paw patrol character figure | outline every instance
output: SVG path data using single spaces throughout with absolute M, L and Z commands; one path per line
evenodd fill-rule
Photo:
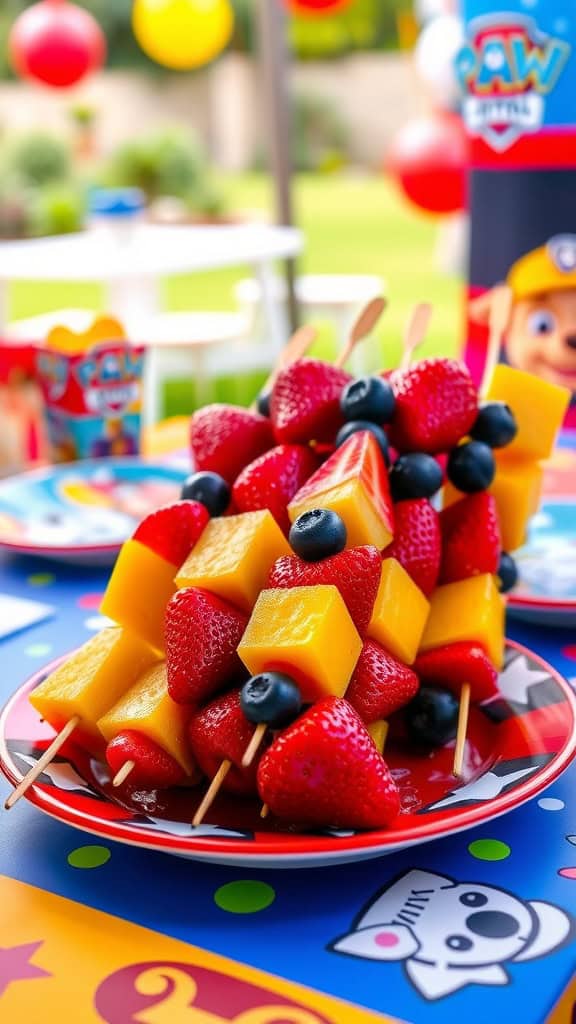
M 507 288 L 510 295 L 510 316 L 506 333 L 504 357 L 513 366 L 539 376 L 550 383 L 567 387 L 576 393 L 576 234 L 555 236 L 546 245 L 523 256 L 510 269 L 505 285 L 499 285 L 470 303 L 471 318 L 482 324 L 489 324 L 492 306 L 497 292 Z

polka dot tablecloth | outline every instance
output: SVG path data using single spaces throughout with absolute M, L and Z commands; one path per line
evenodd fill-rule
M 539 799 L 483 827 L 381 859 L 341 867 L 289 871 L 222 868 L 101 841 L 71 829 L 39 813 L 24 801 L 0 820 L 0 874 L 73 901 L 65 906 L 92 908 L 211 953 L 364 1007 L 375 1021 L 380 1013 L 413 1024 L 477 1024 L 515 1019 L 532 1024 L 543 1024 L 576 968 L 576 950 L 567 930 L 576 906 L 576 766 Z M 55 618 L 2 642 L 1 696 L 5 698 L 38 667 L 88 638 L 103 622 L 97 608 L 107 580 L 104 572 L 17 561 L 0 562 L 0 590 L 55 606 Z M 510 634 L 556 665 L 566 675 L 576 677 L 576 648 L 572 636 L 511 624 Z M 298 1024 L 348 1023 L 347 1010 L 342 1015 L 293 1019 Z M 135 951 L 127 946 L 127 964 L 133 961 Z M 3 1012 L 0 958 L 0 1020 Z M 3 932 L 0 947 L 11 945 Z M 240 1018 L 238 1006 L 228 1019 Z M 42 966 L 40 953 L 31 962 Z

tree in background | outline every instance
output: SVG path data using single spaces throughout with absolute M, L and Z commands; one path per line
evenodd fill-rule
M 392 49 L 398 46 L 397 17 L 399 10 L 410 10 L 413 0 L 353 0 L 351 6 L 338 14 L 318 18 L 296 17 L 290 19 L 290 40 L 296 54 L 300 59 L 313 59 L 337 57 L 356 50 Z M 161 74 L 165 72 L 146 57 L 134 39 L 131 27 L 132 0 L 79 0 L 96 18 L 104 30 L 108 43 L 108 66 L 114 68 L 129 68 L 146 69 Z M 236 15 L 236 26 L 231 48 L 244 52 L 253 52 L 255 48 L 254 6 L 257 0 L 232 0 Z M 29 5 L 29 0 L 0 0 L 0 77 L 8 77 L 11 73 L 8 63 L 6 41 L 13 21 L 22 10 Z

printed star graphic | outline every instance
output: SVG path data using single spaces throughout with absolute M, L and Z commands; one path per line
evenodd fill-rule
M 30 963 L 31 958 L 44 942 L 38 942 L 7 948 L 0 947 L 0 998 L 11 983 L 15 981 L 34 979 L 44 977 L 52 977 L 49 972 Z
M 208 824 L 193 827 L 190 822 L 171 821 L 151 816 L 145 820 L 134 820 L 130 819 L 127 823 L 134 827 L 139 827 L 180 837 L 213 837 L 248 838 L 248 833 Z
M 81 791 L 92 796 L 94 792 L 82 777 L 79 775 L 71 764 L 62 762 L 53 762 L 45 768 L 42 774 L 47 776 L 55 787 L 64 791 Z M 32 768 L 36 763 L 36 760 L 32 756 L 17 753 L 18 758 Z
M 522 655 L 510 662 L 499 678 L 499 688 L 501 697 L 512 703 L 530 705 L 528 691 L 534 684 L 550 680 L 550 674 L 544 670 L 533 668 L 529 668 L 526 657 Z
M 508 786 L 538 770 L 539 766 L 535 765 L 530 767 L 514 771 L 504 776 L 499 776 L 490 771 L 485 775 L 471 783 L 453 792 L 447 797 L 433 805 L 427 807 L 427 811 L 439 809 L 464 802 L 484 802 L 495 798 Z

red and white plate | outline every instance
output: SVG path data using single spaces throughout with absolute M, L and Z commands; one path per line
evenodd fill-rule
M 554 782 L 576 756 L 576 699 L 568 683 L 550 666 L 526 649 L 509 641 L 497 699 L 472 709 L 467 743 L 465 780 L 459 784 L 452 775 L 453 744 L 432 754 L 421 754 L 391 740 L 385 752 L 400 789 L 403 811 L 390 829 L 359 833 L 344 831 L 287 831 L 272 820 L 261 821 L 258 803 L 223 797 L 217 801 L 203 826 L 195 829 L 190 823 L 203 791 L 196 789 L 176 789 L 166 792 L 144 792 L 127 788 L 112 791 L 108 769 L 70 742 L 27 794 L 29 800 L 48 815 L 102 838 L 192 858 L 225 864 L 291 868 L 342 863 L 375 857 L 475 827 L 520 806 Z M 28 694 L 58 663 L 53 663 L 30 679 L 13 696 L 0 716 L 0 768 L 15 785 L 40 756 L 54 735 L 27 701 Z

